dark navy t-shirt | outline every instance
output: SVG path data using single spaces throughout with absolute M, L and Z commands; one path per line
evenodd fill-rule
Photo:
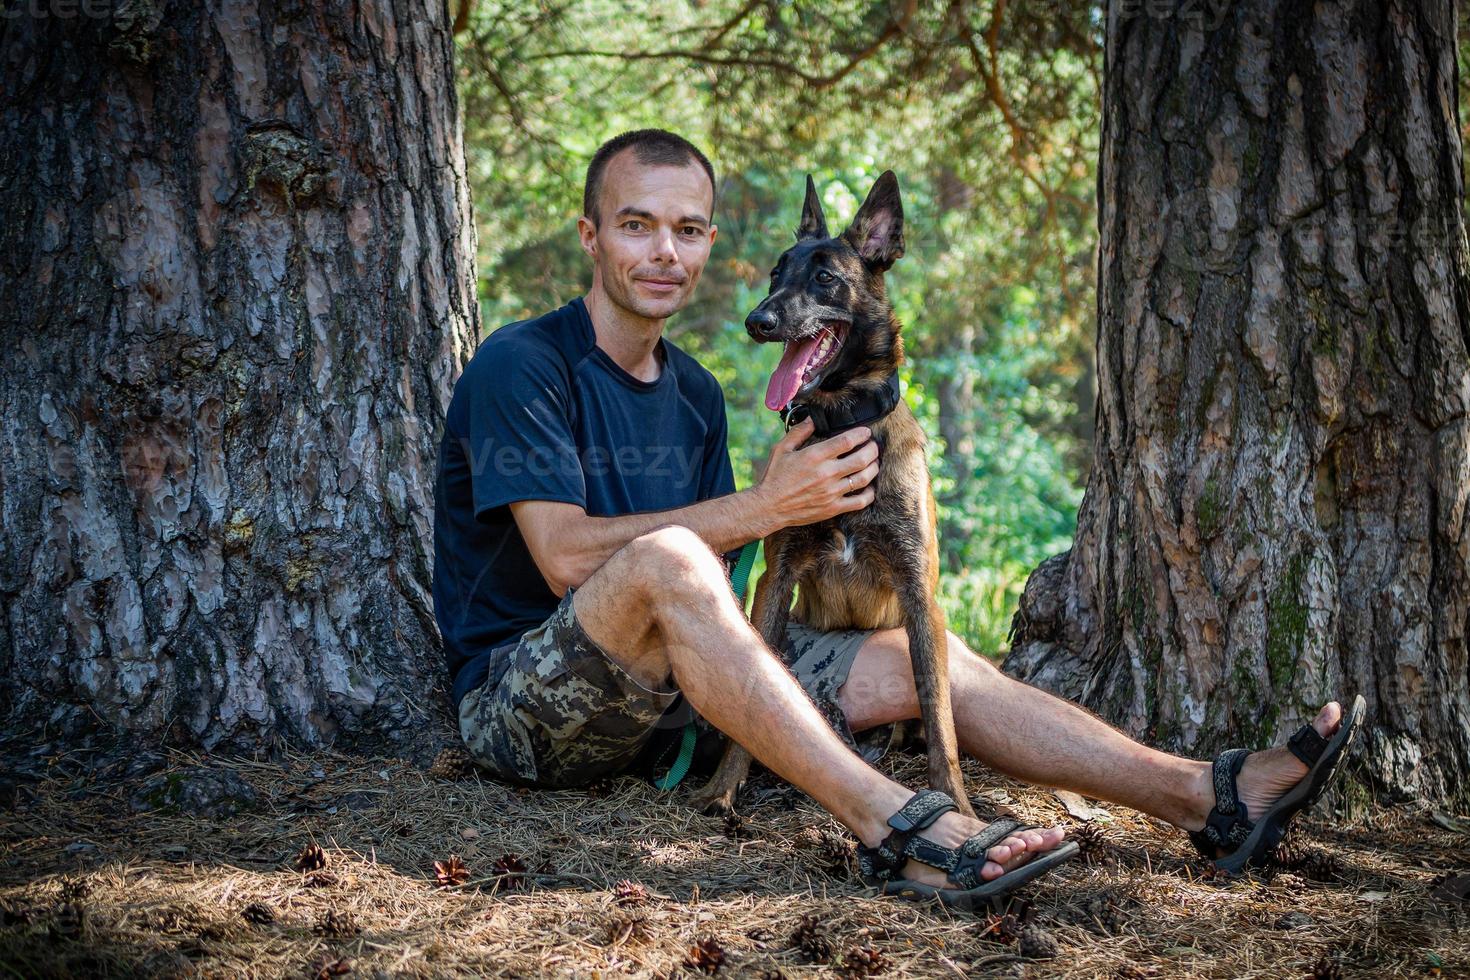
M 442 439 L 436 481 L 434 599 L 436 618 L 445 644 L 455 707 L 466 693 L 489 680 L 497 684 L 509 659 L 491 653 L 547 619 L 559 602 L 535 564 L 507 505 L 520 500 L 561 501 L 581 505 L 590 516 L 614 516 L 675 508 L 734 492 L 722 389 L 710 373 L 668 340 L 659 340 L 660 376 L 644 383 L 621 368 L 595 342 L 595 333 L 580 297 L 552 313 L 497 329 L 481 344 L 455 386 Z

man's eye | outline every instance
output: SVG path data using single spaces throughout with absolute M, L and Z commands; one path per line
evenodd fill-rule
M 643 224 L 641 221 L 632 220 L 625 223 L 624 227 L 631 231 L 637 231 L 642 230 Z
M 836 277 L 830 272 L 826 270 L 818 270 L 815 275 L 815 278 L 818 283 L 825 284 L 831 283 Z
M 700 234 L 701 230 L 698 226 L 687 226 L 683 229 L 683 233 L 690 236 L 696 236 Z

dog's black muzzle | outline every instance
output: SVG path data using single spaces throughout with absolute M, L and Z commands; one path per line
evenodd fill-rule
M 764 342 L 777 339 L 777 335 L 779 331 L 779 320 L 775 313 L 759 306 L 746 317 L 745 325 L 748 332 L 753 339 Z

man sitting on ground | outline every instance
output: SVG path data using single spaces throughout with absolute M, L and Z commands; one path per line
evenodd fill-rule
M 666 320 L 689 302 L 715 241 L 713 167 L 692 144 L 666 131 L 646 130 L 618 136 L 600 148 L 589 166 L 578 233 L 594 270 L 589 291 L 558 310 L 490 333 L 463 372 L 448 410 L 436 489 L 434 597 L 463 738 L 477 762 L 505 781 L 566 788 L 639 768 L 681 696 L 708 723 L 746 747 L 763 765 L 809 794 L 871 848 L 881 844 L 912 792 L 874 769 L 852 746 L 852 733 L 919 715 L 904 631 L 817 633 L 793 621 L 785 639 L 787 668 L 749 624 L 728 581 L 728 557 L 779 528 L 814 523 L 870 504 L 879 455 L 864 427 L 803 447 L 812 423 L 799 424 L 776 443 L 760 483 L 735 492 L 722 391 L 710 373 L 663 336 Z M 955 721 L 962 750 L 1008 776 L 1130 806 L 1194 833 L 1214 824 L 1196 843 L 1225 855 L 1246 845 L 1233 792 L 1255 818 L 1299 784 L 1343 718 L 1337 702 L 1328 703 L 1292 745 L 1233 757 L 1223 769 L 1140 745 L 1082 708 L 1007 677 L 951 633 L 947 638 Z M 979 878 L 989 881 L 1062 844 L 1062 829 L 1019 829 L 988 845 Z M 950 811 L 925 826 L 922 838 L 956 848 L 986 825 Z M 947 887 L 945 871 L 912 858 L 900 872 L 906 879 Z

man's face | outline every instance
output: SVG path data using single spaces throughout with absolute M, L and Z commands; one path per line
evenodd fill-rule
M 711 222 L 713 190 L 706 172 L 694 161 L 678 166 L 642 164 L 631 147 L 616 154 L 608 163 L 603 175 L 598 202 L 600 221 L 596 227 L 586 216 L 578 220 L 583 249 L 593 258 L 596 278 L 609 298 L 619 307 L 648 320 L 664 320 L 688 304 L 710 252 L 717 230 Z

